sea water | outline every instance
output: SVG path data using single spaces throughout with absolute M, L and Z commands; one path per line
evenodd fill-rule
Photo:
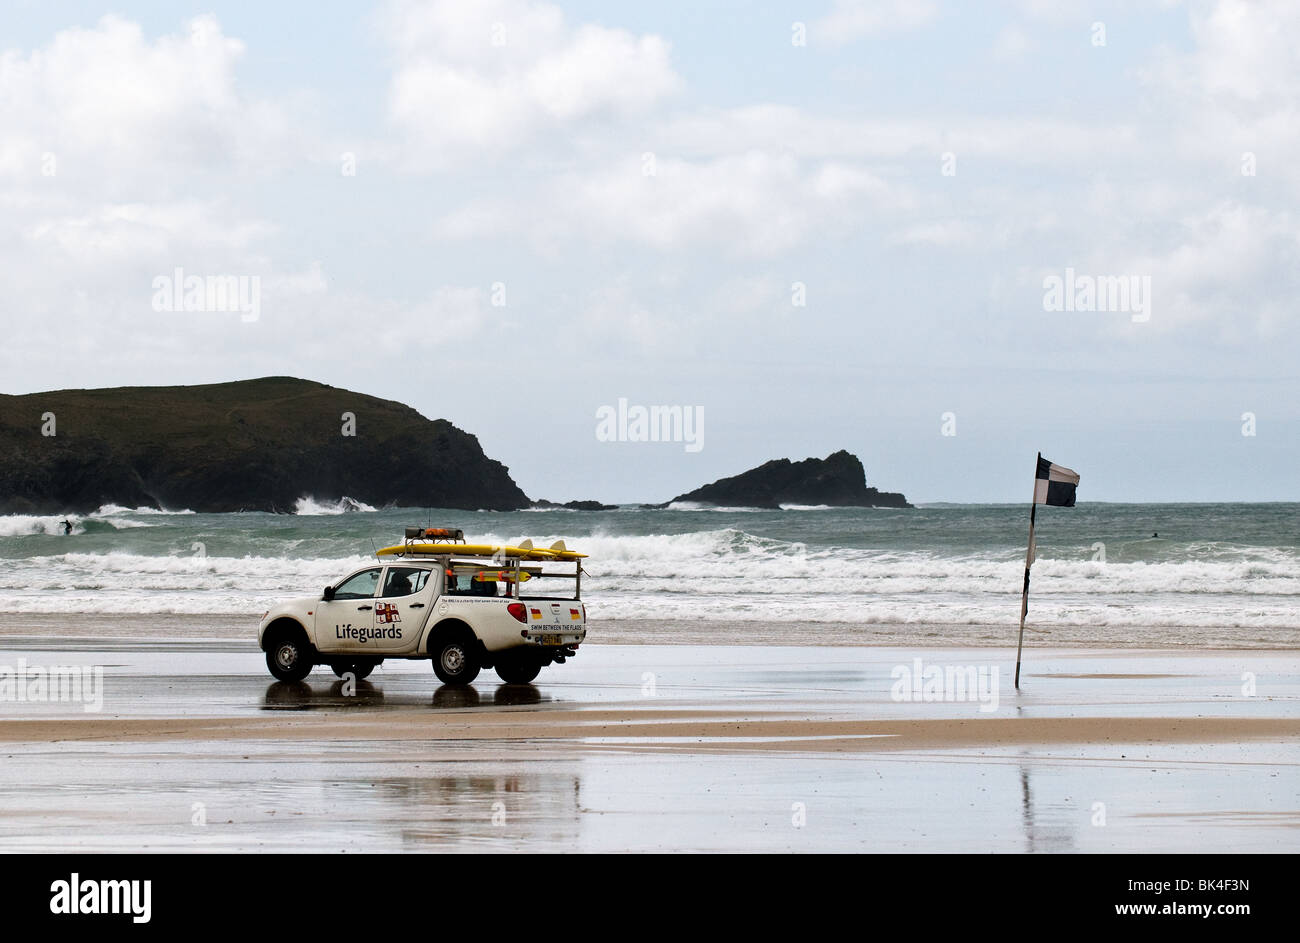
M 588 555 L 582 591 L 591 621 L 628 619 L 707 624 L 723 643 L 750 621 L 857 625 L 1005 626 L 1018 620 L 1029 520 L 1028 505 L 932 505 L 903 510 L 792 507 L 777 511 L 680 506 L 662 510 L 474 512 L 427 509 L 373 509 L 362 503 L 302 500 L 295 515 L 164 512 L 108 506 L 91 515 L 72 516 L 73 534 L 64 536 L 60 516 L 0 516 L 0 612 L 187 614 L 259 614 L 279 599 L 310 594 L 374 559 L 373 548 L 399 543 L 405 525 L 461 527 L 472 542 L 564 541 Z M 1293 648 L 1300 638 L 1300 504 L 1109 504 L 1085 503 L 1071 509 L 1039 507 L 1031 590 L 1030 625 L 1088 627 L 1131 628 L 1135 640 L 1177 629 L 1181 640 L 1195 644 L 1198 628 L 1240 628 L 1254 642 Z

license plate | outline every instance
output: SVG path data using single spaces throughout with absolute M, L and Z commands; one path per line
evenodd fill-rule
M 540 643 L 544 645 L 561 645 L 561 636 L 557 634 L 544 634 L 537 637 Z

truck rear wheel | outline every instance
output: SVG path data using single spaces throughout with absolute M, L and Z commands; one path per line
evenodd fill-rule
M 471 643 L 460 637 L 453 636 L 436 643 L 431 650 L 435 674 L 446 685 L 466 685 L 472 682 L 480 672 L 480 663 Z
M 542 667 L 539 661 L 535 659 L 530 659 L 522 655 L 511 656 L 503 654 L 497 657 L 495 669 L 502 681 L 508 684 L 527 684 L 533 681 L 538 675 Z

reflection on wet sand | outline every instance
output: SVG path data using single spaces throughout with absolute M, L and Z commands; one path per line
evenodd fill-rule
M 500 684 L 485 698 L 476 687 L 443 685 L 435 689 L 430 700 L 421 700 L 406 693 L 387 702 L 383 686 L 369 681 L 348 682 L 337 680 L 326 685 L 305 682 L 273 682 L 264 691 L 262 706 L 264 710 L 304 711 L 325 709 L 392 708 L 426 708 L 430 706 L 436 710 L 452 710 L 490 706 L 495 707 L 528 706 L 554 702 L 554 698 L 545 695 L 533 684 Z
M 275 682 L 268 686 L 264 694 L 263 707 L 270 710 L 308 710 L 326 708 L 353 708 L 382 706 L 384 699 L 383 689 L 365 681 L 347 682 L 339 680 L 324 686 L 314 687 L 306 682 Z
M 434 778 L 396 778 L 376 781 L 377 798 L 392 805 L 393 818 L 401 822 L 399 834 L 403 845 L 471 847 L 476 844 L 502 842 L 512 845 L 573 846 L 580 830 L 581 780 L 575 773 L 520 773 L 489 775 L 455 773 Z
M 1025 850 L 1029 852 L 1072 852 L 1077 850 L 1073 838 L 1073 828 L 1069 820 L 1058 816 L 1045 815 L 1041 812 L 1036 813 L 1032 799 L 1030 783 L 1031 774 L 1029 765 L 1020 765 L 1019 772 L 1021 791 L 1022 821 L 1026 842 Z

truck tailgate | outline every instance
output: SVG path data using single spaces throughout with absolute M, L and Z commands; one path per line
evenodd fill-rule
M 553 629 L 567 631 L 585 628 L 585 612 L 581 602 L 574 600 L 543 600 L 526 598 L 521 600 L 527 607 L 527 624 L 533 628 Z

